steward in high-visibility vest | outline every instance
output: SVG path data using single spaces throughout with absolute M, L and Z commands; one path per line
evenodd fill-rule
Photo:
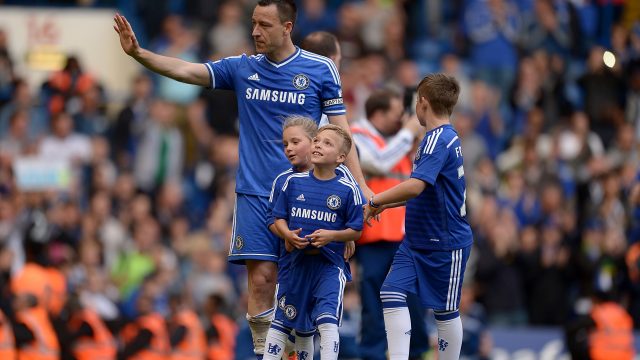
M 235 346 L 238 329 L 237 324 L 227 316 L 223 314 L 218 313 L 212 315 L 210 319 L 211 325 L 207 332 L 208 345 L 207 352 L 207 360 L 233 359 L 235 352 Z
M 30 294 L 19 294 L 14 301 L 14 305 L 16 312 L 16 339 L 17 351 L 19 360 L 58 360 L 60 356 L 60 352 L 58 340 L 48 315 L 47 311 L 43 306 L 39 306 L 36 297 Z
M 69 329 L 71 332 L 71 337 L 75 340 L 72 346 L 72 352 L 76 360 L 112 360 L 116 359 L 117 351 L 117 345 L 113 336 L 99 315 L 94 310 L 87 308 L 79 309 L 72 314 L 69 325 Z
M 26 262 L 22 269 L 12 276 L 11 281 L 11 292 L 15 295 L 24 295 L 28 294 L 36 297 L 37 303 L 46 309 L 48 305 L 51 294 L 51 288 L 48 282 L 48 273 L 46 268 L 35 262 Z
M 595 324 L 595 327 L 589 335 L 589 355 L 592 360 L 607 360 L 611 359 L 622 360 L 631 360 L 634 356 L 633 333 L 633 322 L 631 317 L 622 306 L 612 301 L 609 301 L 595 304 L 591 312 L 591 317 Z
M 124 359 L 149 360 L 169 360 L 171 351 L 169 337 L 165 320 L 161 315 L 153 311 L 153 299 L 145 295 L 140 295 L 137 306 L 140 314 L 133 322 L 125 326 L 122 332 L 122 337 L 124 344 L 124 348 L 117 358 Z
M 9 359 L 13 360 L 16 359 L 16 355 L 15 340 L 12 325 L 9 320 L 0 309 L 0 359 Z
M 186 308 L 180 308 L 173 317 L 171 321 L 174 327 L 170 337 L 172 348 L 171 360 L 200 360 L 204 359 L 206 352 L 206 338 L 204 330 L 197 315 L 193 310 Z
M 365 224 L 361 237 L 358 242 L 359 245 L 381 241 L 385 241 L 400 242 L 404 237 L 405 206 L 388 209 L 381 213 L 379 221 L 373 221 L 371 225 Z M 410 176 L 412 169 L 412 162 L 407 154 L 395 164 L 387 174 L 383 175 L 370 175 L 365 172 L 366 182 L 370 189 L 376 194 L 391 188 L 405 180 Z M 355 125 L 351 128 L 352 134 L 361 134 L 371 138 L 378 148 L 384 148 L 386 145 L 386 140 L 381 136 L 361 126 Z

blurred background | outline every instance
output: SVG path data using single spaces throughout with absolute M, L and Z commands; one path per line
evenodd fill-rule
M 343 56 L 341 71 L 344 98 L 350 122 L 364 118 L 364 102 L 373 91 L 386 86 L 407 94 L 427 72 L 442 71 L 455 76 L 463 88 L 453 118 L 464 148 L 468 214 L 476 240 L 466 273 L 461 310 L 465 327 L 463 354 L 468 358 L 567 358 L 563 333 L 590 311 L 594 297 L 615 301 L 631 316 L 635 328 L 640 328 L 640 2 L 635 0 L 300 0 L 294 43 L 312 31 L 325 30 L 338 36 Z M 50 285 L 51 295 L 63 301 L 48 308 L 53 318 L 68 319 L 77 307 L 91 307 L 115 333 L 138 314 L 137 299 L 152 299 L 152 310 L 169 319 L 173 315 L 172 298 L 198 312 L 210 343 L 218 347 L 220 359 L 251 359 L 250 334 L 246 328 L 246 278 L 243 267 L 227 264 L 226 257 L 231 230 L 237 160 L 237 112 L 233 93 L 208 90 L 180 83 L 146 72 L 122 52 L 111 24 L 115 10 L 129 18 L 143 48 L 194 62 L 253 52 L 249 17 L 257 1 L 177 0 L 0 0 L 0 310 L 12 314 L 16 279 L 28 263 L 38 264 L 55 275 L 34 280 L 34 287 Z M 356 281 L 346 288 L 341 359 L 359 359 L 360 297 Z

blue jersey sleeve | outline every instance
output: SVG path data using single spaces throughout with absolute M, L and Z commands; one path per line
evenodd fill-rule
M 346 114 L 346 109 L 343 102 L 340 78 L 339 74 L 334 64 L 331 60 L 328 60 L 328 70 L 323 78 L 321 94 L 322 99 L 322 112 L 328 116 L 328 117 L 338 115 Z
M 363 228 L 363 208 L 362 210 L 363 202 L 363 197 L 360 188 L 356 185 L 351 188 L 351 189 L 345 200 L 347 205 L 345 209 L 345 223 L 346 227 L 360 232 Z
M 281 188 L 280 192 L 276 199 L 273 205 L 272 212 L 273 221 L 275 222 L 275 219 L 284 219 L 288 221 L 288 189 L 291 185 L 290 181 L 288 186 Z
M 412 178 L 416 178 L 424 181 L 432 185 L 434 185 L 438 176 L 441 171 L 448 156 L 448 150 L 443 140 L 436 136 L 440 134 L 434 134 L 434 140 L 426 142 L 424 148 L 420 148 L 419 157 L 416 162 L 416 166 L 411 175 Z
M 233 90 L 235 87 L 234 76 L 243 59 L 247 55 L 242 55 L 240 56 L 234 56 L 215 61 L 210 61 L 204 64 L 209 72 L 210 80 L 210 87 L 216 89 L 220 89 Z

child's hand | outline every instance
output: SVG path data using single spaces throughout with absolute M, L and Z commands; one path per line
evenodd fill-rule
M 287 252 L 291 252 L 296 248 L 293 245 L 286 241 L 285 242 L 285 249 Z
M 354 255 L 356 246 L 354 241 L 349 241 L 345 243 L 344 259 L 347 260 L 348 260 Z
M 311 234 L 305 236 L 306 239 L 310 241 L 311 245 L 312 245 L 318 248 L 322 247 L 334 240 L 335 236 L 331 230 L 318 229 Z
M 386 208 L 383 206 L 379 206 L 381 207 L 375 208 L 371 207 L 368 203 L 363 206 L 364 216 L 363 214 L 364 220 L 364 221 L 367 225 L 371 226 L 371 219 L 374 219 L 379 220 L 379 214 Z
M 301 238 L 298 236 L 302 230 L 302 228 L 298 228 L 300 229 L 292 230 L 288 231 L 285 235 L 284 240 L 285 238 L 285 247 L 287 247 L 287 243 L 291 249 L 292 248 L 302 249 L 309 245 L 309 241 L 304 238 Z

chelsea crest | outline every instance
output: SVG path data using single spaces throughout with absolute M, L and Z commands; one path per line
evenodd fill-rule
M 293 84 L 297 90 L 303 90 L 307 89 L 310 83 L 309 79 L 306 75 L 302 74 L 297 74 L 293 79 Z
M 336 209 L 340 208 L 341 204 L 341 200 L 339 196 L 335 195 L 332 195 L 327 198 L 327 202 L 326 203 L 328 208 L 332 210 L 336 210 Z

